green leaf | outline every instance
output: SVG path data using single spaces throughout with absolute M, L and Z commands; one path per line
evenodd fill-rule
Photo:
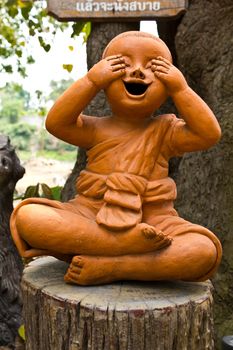
M 24 195 L 24 199 L 29 198 L 36 197 L 40 197 L 39 190 L 39 183 L 35 186 L 31 186 L 27 187 L 27 188 Z
M 77 22 L 72 25 L 73 32 L 71 36 L 72 38 L 79 35 L 82 31 L 85 25 L 85 22 Z
M 46 52 L 47 52 L 51 49 L 51 45 L 49 44 L 47 44 L 43 47 Z
M 18 330 L 18 333 L 21 338 L 25 341 L 26 340 L 25 333 L 25 326 L 23 325 L 21 325 Z
M 39 44 L 40 42 L 41 47 L 43 47 L 43 49 L 47 52 L 50 50 L 51 46 L 50 44 L 46 44 L 42 36 L 38 36 Z
M 43 94 L 44 93 L 40 90 L 36 90 L 35 92 L 38 100 L 39 99 L 40 99 Z
M 20 3 L 19 5 L 21 9 L 21 11 L 23 18 L 27 20 L 29 19 L 29 15 L 32 8 L 32 4 L 29 2 L 18 1 L 18 3 Z
M 6 6 L 10 6 L 8 7 L 15 5 L 17 2 L 17 0 L 8 0 L 6 4 Z
M 29 32 L 30 36 L 35 36 L 36 32 L 35 32 L 34 28 L 29 28 Z
M 53 199 L 53 195 L 51 189 L 47 184 L 43 183 L 41 183 L 42 193 L 42 197 L 45 198 L 49 199 Z
M 87 22 L 83 28 L 83 30 L 82 30 L 85 35 L 84 36 L 84 42 L 87 42 L 87 40 L 91 32 L 91 22 Z
M 17 49 L 15 52 L 17 56 L 21 58 L 22 56 L 22 50 Z
M 18 65 L 18 69 L 17 70 L 20 74 L 21 76 L 25 78 L 27 76 L 26 71 L 26 67 L 21 66 L 20 62 Z
M 27 7 L 30 3 L 30 1 L 17 0 L 17 3 L 20 8 L 22 8 Z
M 18 8 L 16 6 L 13 6 L 9 7 L 9 8 L 8 12 L 11 17 L 14 18 L 18 15 Z
M 71 64 L 63 64 L 63 69 L 67 70 L 69 73 L 73 70 L 73 65 Z
M 50 188 L 52 192 L 52 195 L 54 200 L 59 200 L 57 201 L 61 200 L 61 195 L 62 187 L 60 186 L 56 186 L 51 188 Z
M 31 56 L 28 56 L 27 58 L 27 62 L 28 64 L 32 64 L 35 63 L 35 59 Z
M 38 36 L 38 39 L 41 46 L 45 45 L 44 44 L 44 41 L 42 37 L 40 36 Z
M 70 45 L 69 47 L 68 45 L 69 50 L 72 51 L 74 50 L 74 47 Z
M 5 69 L 5 72 L 9 73 L 13 73 L 13 69 L 11 65 L 2 65 L 3 69 L 4 71 Z
M 38 111 L 38 115 L 42 117 L 46 116 L 47 112 L 47 111 L 46 107 L 40 106 Z

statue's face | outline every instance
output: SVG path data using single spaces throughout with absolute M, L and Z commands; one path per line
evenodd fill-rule
M 112 82 L 105 91 L 109 102 L 113 111 L 119 113 L 122 109 L 122 113 L 127 109 L 131 111 L 145 112 L 145 117 L 152 114 L 167 98 L 167 93 L 164 85 L 154 74 L 151 69 L 151 60 L 159 56 L 162 56 L 170 60 L 171 59 L 169 53 L 163 44 L 158 42 L 151 38 L 128 36 L 129 37 L 120 38 L 111 44 L 107 51 L 106 56 L 120 54 L 124 57 L 126 65 L 126 72 L 124 76 Z

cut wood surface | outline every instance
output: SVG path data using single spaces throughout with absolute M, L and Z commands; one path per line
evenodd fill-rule
M 181 282 L 122 282 L 101 286 L 76 286 L 65 284 L 63 278 L 68 265 L 53 258 L 48 257 L 38 259 L 30 263 L 25 270 L 22 282 L 24 305 L 24 313 L 26 332 L 26 350 L 148 350 L 197 350 L 214 349 L 213 337 L 212 286 L 210 282 L 195 283 Z

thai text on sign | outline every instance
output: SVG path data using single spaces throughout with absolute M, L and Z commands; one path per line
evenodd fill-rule
M 154 2 L 146 1 L 143 2 L 139 1 L 125 1 L 103 2 L 97 2 L 92 0 L 88 0 L 85 2 L 77 2 L 76 6 L 76 10 L 79 12 L 90 12 L 95 11 L 93 12 L 106 11 L 113 11 L 114 13 L 118 12 L 127 11 L 159 11 L 160 9 L 160 3 L 158 0 L 157 2 L 153 1 Z

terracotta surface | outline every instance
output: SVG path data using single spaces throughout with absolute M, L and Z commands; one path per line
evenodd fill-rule
M 168 177 L 168 162 L 170 158 L 190 152 L 208 149 L 220 139 L 221 133 L 219 125 L 213 113 L 205 103 L 188 85 L 183 75 L 171 62 L 171 55 L 165 44 L 159 39 L 148 34 L 140 32 L 126 32 L 113 39 L 104 51 L 103 58 L 84 77 L 73 84 L 56 102 L 48 114 L 46 125 L 49 132 L 67 142 L 87 149 L 88 160 L 86 168 L 77 180 L 78 197 L 66 203 L 34 198 L 23 201 L 15 210 L 11 219 L 11 229 L 14 240 L 21 255 L 25 257 L 44 255 L 51 255 L 70 262 L 70 266 L 65 276 L 65 282 L 81 284 L 95 284 L 106 283 L 117 280 L 171 280 L 202 281 L 212 276 L 221 261 L 221 245 L 215 235 L 207 229 L 186 221 L 179 217 L 173 205 L 176 195 L 176 186 L 173 180 Z M 112 110 L 112 115 L 101 118 L 83 115 L 82 111 L 100 89 L 104 89 Z M 151 117 L 152 113 L 159 108 L 170 94 L 179 112 L 179 119 L 173 114 Z

